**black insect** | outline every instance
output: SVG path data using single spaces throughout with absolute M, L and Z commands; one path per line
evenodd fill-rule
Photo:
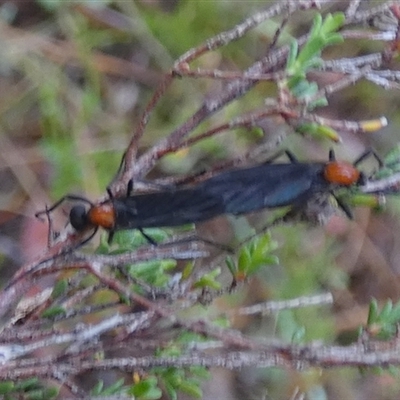
M 112 233 L 118 230 L 131 229 L 139 229 L 144 234 L 143 229 L 150 227 L 171 227 L 204 221 L 223 214 L 243 214 L 267 208 L 290 206 L 300 207 L 318 193 L 333 192 L 334 188 L 363 184 L 364 176 L 355 166 L 370 153 L 363 154 L 354 164 L 335 160 L 334 153 L 330 151 L 330 161 L 326 163 L 319 162 L 303 163 L 295 161 L 292 155 L 290 163 L 269 163 L 247 168 L 236 169 L 221 173 L 193 186 L 163 189 L 157 192 L 142 194 L 136 194 L 118 198 L 111 197 L 102 203 L 94 204 L 86 199 L 76 196 L 65 196 L 49 209 L 36 215 L 50 212 L 65 200 L 78 200 L 89 204 L 89 209 L 80 203 L 71 209 L 69 218 L 72 226 L 79 232 L 90 228 L 97 230 L 100 226 Z M 346 206 L 340 203 L 339 204 L 350 217 L 350 212 Z

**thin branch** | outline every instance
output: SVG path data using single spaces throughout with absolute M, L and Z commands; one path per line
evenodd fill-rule
M 324 294 L 317 295 L 311 296 L 305 296 L 287 300 L 277 301 L 270 301 L 246 307 L 239 308 L 228 312 L 228 314 L 241 315 L 252 315 L 257 313 L 266 314 L 273 313 L 288 309 L 297 308 L 301 308 L 305 307 L 318 305 L 319 306 L 333 303 L 333 296 L 329 292 Z

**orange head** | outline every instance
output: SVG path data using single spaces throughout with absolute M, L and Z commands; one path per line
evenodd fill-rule
M 87 214 L 87 218 L 90 224 L 94 226 L 99 226 L 105 229 L 109 229 L 109 230 L 113 228 L 115 223 L 115 212 L 113 204 L 111 202 L 107 202 L 102 204 L 96 205 L 90 208 Z
M 361 175 L 360 171 L 352 164 L 347 162 L 340 161 L 331 161 L 326 164 L 324 170 L 324 179 L 330 183 L 342 186 L 350 186 L 359 182 Z
M 115 211 L 112 202 L 107 202 L 97 205 L 93 205 L 87 212 L 86 209 L 83 205 L 78 205 L 73 207 L 70 212 L 70 222 L 74 229 L 78 231 L 82 231 L 88 228 L 93 227 L 100 227 L 111 230 L 114 226 L 115 222 Z

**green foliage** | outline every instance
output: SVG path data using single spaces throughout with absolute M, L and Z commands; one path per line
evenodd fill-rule
M 302 318 L 297 318 L 295 310 L 283 310 L 278 313 L 276 327 L 279 333 L 280 338 L 284 341 L 289 342 L 295 344 L 301 344 L 307 341 L 307 328 L 302 322 Z
M 32 378 L 28 379 L 18 383 L 15 387 L 16 390 L 24 391 L 28 391 L 32 389 L 34 389 L 38 387 L 39 382 L 37 378 Z
M 340 190 L 336 193 L 340 200 L 351 206 L 363 206 L 371 208 L 377 211 L 379 211 L 385 208 L 385 198 L 382 193 L 378 194 L 373 193 L 369 194 L 362 193 L 359 186 L 355 184 L 352 188 Z M 392 148 L 382 161 L 382 164 L 368 179 L 372 181 L 388 178 L 393 175 L 400 172 L 400 145 L 396 145 L 393 149 Z M 398 193 L 399 191 L 397 187 L 389 187 L 385 193 Z
M 384 202 L 380 201 L 383 199 L 379 195 L 358 193 L 356 187 L 356 191 L 348 190 L 348 192 L 342 196 L 343 195 L 338 195 L 339 199 L 347 205 L 357 207 L 368 207 L 377 211 L 381 211 L 384 207 Z
M 51 295 L 52 299 L 56 299 L 59 297 L 60 297 L 66 293 L 68 288 L 68 280 L 66 279 L 61 279 L 56 282 Z
M 172 270 L 176 267 L 176 260 L 151 260 L 151 261 L 136 263 L 128 268 L 128 273 L 134 278 L 139 279 L 144 282 L 152 286 L 157 287 L 164 287 L 167 285 L 171 278 L 170 274 L 168 272 Z
M 343 13 L 339 12 L 334 14 L 328 14 L 323 21 L 321 14 L 316 14 L 307 42 L 303 46 L 300 51 L 297 41 L 293 39 L 291 43 L 286 66 L 287 77 L 282 86 L 287 89 L 297 100 L 304 104 L 309 111 L 319 107 L 323 107 L 329 104 L 326 96 L 318 96 L 318 85 L 314 82 L 307 80 L 307 72 L 312 69 L 321 65 L 321 53 L 327 46 L 339 43 L 343 41 L 342 36 L 335 32 L 344 24 L 345 17 Z M 340 141 L 336 131 L 329 127 L 314 123 L 302 123 L 295 128 L 299 133 L 311 135 L 313 138 L 323 139 L 327 138 L 336 142 Z
M 172 400 L 177 400 L 179 392 L 185 393 L 194 398 L 202 398 L 202 392 L 200 387 L 201 381 L 209 378 L 209 373 L 205 367 L 197 366 L 187 368 L 163 367 L 152 368 L 151 375 L 147 376 L 144 383 L 135 384 L 129 394 L 139 395 L 143 397 L 137 397 L 144 400 L 156 399 L 160 397 L 150 397 L 150 395 L 156 396 L 159 392 L 157 391 L 158 387 L 164 388 L 168 396 Z M 160 357 L 177 357 L 183 354 L 181 349 L 194 342 L 200 342 L 205 341 L 204 337 L 190 332 L 183 332 L 175 341 L 164 348 L 158 350 L 156 355 Z
M 397 144 L 394 148 L 390 150 L 383 160 L 383 166 L 378 169 L 372 176 L 373 179 L 381 179 L 389 177 L 394 174 L 400 172 L 400 144 Z
M 134 278 L 142 281 L 149 285 L 156 287 L 164 287 L 169 283 L 171 278 L 170 271 L 176 267 L 177 261 L 170 258 L 166 260 L 152 260 L 136 263 L 127 267 L 128 274 Z M 111 245 L 107 242 L 107 235 L 103 235 L 101 242 L 96 253 L 112 255 L 125 253 L 133 251 L 148 243 L 147 239 L 143 236 L 141 232 L 137 230 L 126 230 L 116 232 Z M 169 235 L 168 231 L 156 228 L 146 229 L 146 234 L 150 237 L 157 243 L 161 243 L 168 239 Z
M 400 320 L 400 302 L 395 304 L 389 299 L 380 310 L 377 300 L 373 299 L 370 304 L 368 317 L 367 324 L 367 331 L 377 338 L 387 340 L 391 338 L 396 334 Z
M 322 125 L 315 123 L 303 123 L 296 126 L 296 131 L 302 134 L 310 136 L 317 139 L 326 139 L 331 140 L 335 142 L 339 142 L 340 140 L 339 134 L 333 129 L 328 126 Z
M 204 380 L 205 376 L 209 377 L 206 369 L 202 367 L 197 367 L 184 369 L 180 368 L 170 367 L 168 368 L 157 368 L 153 370 L 158 379 L 158 384 L 166 390 L 169 399 L 174 400 L 178 400 L 178 393 L 182 392 L 194 398 L 202 398 L 202 392 L 200 386 L 201 380 Z
M 139 230 L 133 229 L 129 230 L 124 230 L 115 232 L 111 246 L 108 242 L 108 234 L 102 236 L 102 239 L 100 245 L 97 250 L 97 253 L 102 254 L 120 254 L 129 251 L 133 251 L 149 243 L 147 239 Z M 167 240 L 170 236 L 170 230 L 155 228 L 146 228 L 145 232 L 154 242 L 161 243 Z
M 62 95 L 65 80 L 60 71 L 47 65 L 43 65 L 41 61 L 37 60 L 33 60 L 26 65 L 30 70 L 31 79 L 38 85 L 38 92 L 39 104 L 41 115 L 41 120 L 42 130 L 47 137 L 56 137 L 67 133 L 68 119 L 65 104 L 65 100 Z M 41 75 L 44 71 L 46 74 L 46 79 Z
M 102 380 L 98 382 L 95 386 L 91 391 L 92 396 L 101 396 L 103 397 L 116 395 L 121 394 L 127 390 L 127 388 L 124 384 L 124 379 L 120 379 L 113 384 L 107 387 L 104 387 L 104 383 Z
M 53 399 L 57 397 L 59 392 L 58 388 L 53 386 L 45 387 L 41 384 L 37 378 L 29 378 L 31 379 L 24 380 L 20 382 L 6 381 L 0 382 L 0 395 L 6 400 L 17 400 L 21 399 L 32 400 L 48 400 Z
M 287 72 L 292 78 L 294 83 L 298 82 L 298 78 L 305 77 L 308 70 L 320 65 L 321 61 L 320 56 L 323 49 L 327 46 L 343 42 L 343 37 L 336 32 L 343 24 L 345 20 L 344 14 L 340 12 L 333 14 L 327 14 L 323 21 L 321 14 L 316 14 L 308 39 L 300 51 L 296 41 L 293 41 L 291 45 L 286 68 Z M 291 88 L 291 80 L 287 83 Z
M 43 144 L 43 150 L 55 169 L 55 178 L 53 182 L 53 188 L 55 197 L 60 197 L 73 188 L 72 182 L 80 182 L 82 175 L 81 165 L 72 154 L 76 153 L 75 144 L 69 137 L 59 137 L 54 140 L 52 138 L 44 139 Z
M 0 382 L 0 395 L 3 395 L 9 393 L 15 389 L 15 387 L 14 382 L 10 381 L 2 381 L 4 382 Z
M 37 56 L 33 56 L 27 59 L 24 65 L 26 74 L 36 88 L 40 113 L 41 130 L 43 135 L 42 144 L 48 158 L 56 168 L 53 181 L 53 193 L 55 197 L 59 197 L 84 185 L 87 192 L 98 192 L 98 181 L 102 187 L 107 185 L 112 178 L 111 174 L 118 166 L 120 154 L 113 156 L 107 151 L 108 157 L 103 156 L 104 150 L 97 151 L 96 146 L 100 148 L 97 143 L 101 136 L 114 128 L 107 118 L 109 104 L 104 97 L 103 88 L 103 77 L 99 71 L 94 60 L 94 53 L 97 48 L 113 44 L 115 40 L 108 30 L 100 29 L 95 29 L 89 25 L 85 19 L 75 14 L 64 4 L 65 10 L 60 14 L 63 24 L 64 34 L 68 37 L 76 51 L 79 62 L 83 65 L 82 72 L 82 83 L 65 73 L 63 69 Z M 58 7 L 62 2 L 54 2 L 53 6 Z M 88 133 L 96 132 L 98 137 Z
M 156 287 L 165 287 L 169 282 L 171 278 L 170 271 L 176 267 L 177 261 L 170 259 L 168 260 L 151 260 L 133 264 L 127 267 L 127 271 L 129 275 L 144 282 L 149 285 Z M 139 230 L 124 230 L 116 232 L 111 245 L 107 241 L 109 235 L 103 235 L 101 242 L 96 253 L 112 255 L 131 252 L 139 248 L 144 245 L 148 245 L 148 241 Z M 149 228 L 144 231 L 154 242 L 161 243 L 167 240 L 170 235 L 168 230 L 153 228 Z
M 173 58 L 178 57 L 192 47 L 215 35 L 218 32 L 230 27 L 238 22 L 235 10 L 228 6 L 222 2 L 205 2 L 181 1 L 173 11 L 169 13 L 154 13 L 150 7 L 141 7 L 142 15 L 145 16 L 147 26 L 157 38 L 169 51 Z M 240 3 L 234 8 L 240 9 Z M 243 51 L 243 49 L 236 48 L 236 51 Z
M 277 248 L 277 244 L 271 237 L 269 232 L 263 235 L 260 235 L 255 238 L 248 244 L 242 247 L 240 251 L 236 263 L 230 256 L 226 260 L 226 264 L 235 281 L 242 281 L 255 274 L 259 269 L 268 265 L 276 265 L 279 261 L 277 257 L 271 253 Z
M 268 269 L 263 270 L 263 277 L 273 298 L 282 299 L 291 299 L 312 294 L 333 290 L 343 290 L 347 285 L 347 274 L 337 267 L 335 260 L 338 250 L 335 241 L 331 238 L 324 236 L 320 228 L 309 231 L 303 226 L 283 226 L 275 229 L 275 233 L 285 240 L 284 245 L 279 250 L 280 268 Z M 288 342 L 306 342 L 312 340 L 332 340 L 335 334 L 334 324 L 329 307 L 317 306 L 313 307 L 302 307 L 280 311 L 276 317 L 276 325 L 274 329 L 274 334 L 278 333 L 279 337 Z M 317 244 L 316 237 L 323 241 Z
M 284 84 L 295 98 L 304 102 L 309 110 L 326 105 L 328 104 L 326 97 L 314 98 L 318 91 L 318 85 L 314 82 L 308 81 L 306 75 L 308 71 L 321 65 L 321 53 L 327 46 L 339 43 L 343 41 L 343 37 L 336 32 L 344 23 L 345 17 L 343 13 L 339 12 L 334 14 L 328 14 L 323 21 L 321 14 L 316 14 L 307 42 L 303 46 L 300 51 L 296 40 L 291 41 L 286 67 L 286 71 L 288 77 Z
M 295 344 L 300 344 L 304 342 L 306 334 L 306 328 L 303 326 L 298 326 L 296 330 L 294 332 L 292 336 L 292 343 Z
M 211 271 L 202 275 L 193 285 L 194 288 L 198 288 L 203 289 L 208 288 L 212 289 L 217 290 L 221 289 L 221 285 L 217 280 L 218 277 L 221 273 L 221 268 L 216 268 Z
M 42 313 L 42 317 L 45 318 L 53 318 L 62 315 L 66 314 L 66 311 L 64 307 L 59 306 L 55 306 L 53 307 L 48 308 Z
M 158 385 L 158 379 L 154 376 L 150 375 L 139 382 L 131 386 L 127 393 L 134 396 L 135 399 L 140 400 L 156 400 L 162 397 L 162 392 Z

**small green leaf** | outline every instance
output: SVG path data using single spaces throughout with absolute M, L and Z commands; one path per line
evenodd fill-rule
M 329 33 L 333 30 L 337 30 L 332 28 L 334 28 L 334 19 L 331 13 L 328 13 L 325 17 L 323 22 L 320 28 L 320 33 L 325 33 L 325 34 Z
M 326 138 L 333 141 L 338 142 L 340 141 L 340 137 L 336 130 L 335 130 L 328 126 L 324 125 L 318 125 L 315 134 L 318 138 Z
M 396 324 L 397 323 L 400 321 L 400 303 L 397 303 L 392 310 L 391 317 L 392 323 Z
M 233 257 L 228 256 L 227 258 L 226 256 L 225 262 L 229 270 L 234 278 L 237 272 L 237 268 L 232 258 Z
M 275 255 L 267 255 L 263 260 L 266 265 L 278 265 L 279 263 L 279 257 Z
M 318 128 L 318 124 L 314 123 L 304 123 L 297 126 L 296 127 L 296 131 L 302 134 L 312 134 L 310 135 L 316 134 Z
M 318 85 L 314 82 L 308 82 L 306 79 L 299 81 L 298 84 L 291 89 L 293 95 L 298 98 L 300 99 L 314 96 L 318 91 Z
M 388 300 L 384 306 L 383 307 L 380 313 L 380 319 L 381 321 L 385 321 L 389 316 L 392 310 L 393 304 L 391 300 Z
M 242 248 L 239 255 L 238 264 L 238 272 L 245 273 L 246 273 L 251 262 L 251 257 L 249 249 L 246 245 L 245 247 Z
M 316 14 L 314 18 L 312 27 L 307 41 L 299 51 L 298 44 L 294 39 L 290 44 L 289 52 L 286 67 L 286 71 L 289 77 L 296 76 L 295 80 L 289 79 L 287 83 L 288 88 L 291 89 L 296 97 L 302 97 L 311 96 L 316 87 L 310 83 L 306 86 L 307 81 L 305 77 L 309 69 L 319 67 L 322 63 L 320 56 L 325 47 L 342 42 L 343 42 L 343 36 L 334 32 L 344 23 L 344 16 L 341 12 L 333 15 L 328 14 L 323 22 L 321 14 Z M 299 77 L 301 77 L 303 82 L 299 81 Z
M 382 208 L 382 202 L 380 199 L 380 197 L 374 194 L 365 194 L 361 193 L 359 194 L 355 194 L 345 198 L 346 203 L 347 203 L 351 206 L 359 206 L 368 207 L 375 210 L 378 210 Z
M 294 75 L 288 79 L 287 84 L 288 89 L 292 90 L 294 88 L 298 85 L 305 80 L 305 74 L 296 74 Z
M 44 392 L 43 398 L 47 400 L 54 398 L 56 398 L 59 394 L 59 388 L 53 386 L 51 387 L 45 388 L 43 392 Z
M 45 318 L 53 318 L 57 316 L 66 314 L 66 310 L 63 307 L 59 306 L 55 306 L 45 310 L 42 314 L 42 317 Z
M 194 263 L 192 262 L 188 262 L 184 268 L 182 272 L 182 280 L 186 280 L 191 276 L 194 269 Z
M 217 281 L 215 279 L 219 276 L 221 272 L 221 268 L 216 268 L 208 273 L 203 275 L 198 281 L 194 283 L 193 287 L 196 288 L 204 288 L 209 287 L 209 288 L 217 290 L 221 288 L 221 284 Z
M 316 124 L 318 123 L 304 123 L 296 127 L 296 131 L 302 134 L 313 136 L 319 139 L 327 139 L 331 140 L 335 142 L 340 142 L 340 137 L 336 131 L 331 128 L 327 126 L 321 125 Z
M 378 313 L 378 304 L 376 299 L 372 299 L 370 303 L 369 310 L 369 312 L 367 322 L 369 324 L 375 323 L 377 319 Z
M 157 400 L 161 398 L 162 396 L 162 391 L 160 388 L 156 387 L 152 387 L 147 391 L 146 395 L 139 398 L 136 400 Z
M 396 377 L 399 377 L 399 370 L 398 366 L 389 365 L 387 368 L 387 371 L 392 375 Z
M 202 379 L 202 380 L 209 379 L 210 379 L 211 375 L 210 371 L 205 367 L 201 366 L 193 366 L 189 368 L 190 371 L 193 375 L 198 377 Z M 229 327 L 229 323 L 228 322 L 228 327 L 225 323 L 224 327 L 228 328 Z M 227 319 L 225 319 L 225 321 L 226 323 Z M 218 325 L 221 326 L 223 325 Z
M 334 32 L 338 30 L 338 29 L 342 27 L 346 19 L 345 14 L 342 12 L 337 12 L 333 14 L 327 14 L 321 28 L 321 31 L 326 34 L 327 33 Z
M 325 40 L 325 47 L 332 45 L 334 45 L 339 44 L 344 42 L 344 39 L 342 35 L 338 34 L 332 34 L 330 37 Z
M 329 104 L 327 98 L 325 97 L 319 97 L 319 98 L 313 101 L 310 101 L 307 105 L 307 109 L 310 111 L 320 107 L 325 107 Z M 339 136 L 338 137 L 339 139 Z
M 304 326 L 299 326 L 294 332 L 292 336 L 292 343 L 295 344 L 300 344 L 304 342 L 305 335 L 306 331 Z
M 43 400 L 45 399 L 44 394 L 44 390 L 42 389 L 36 389 L 38 390 L 33 390 L 27 393 L 26 392 L 25 398 L 29 400 Z
M 324 62 L 322 58 L 320 57 L 312 57 L 314 58 L 310 59 L 304 63 L 304 68 L 307 70 L 314 68 L 320 68 L 323 64 Z
M 381 179 L 389 177 L 395 173 L 400 172 L 400 145 L 397 145 L 387 154 L 383 161 L 383 167 L 379 168 L 373 176 L 374 179 Z
M 55 299 L 65 294 L 68 288 L 68 280 L 66 279 L 59 279 L 61 280 L 57 281 L 53 289 L 51 297 L 53 298 L 51 299 Z
M 167 372 L 163 375 L 163 378 L 169 382 L 169 383 L 175 387 L 179 387 L 182 382 L 184 378 L 184 371 L 177 368 L 169 368 Z
M 322 17 L 320 13 L 317 13 L 314 18 L 312 26 L 310 30 L 310 37 L 311 39 L 319 34 L 321 29 L 322 23 Z
M 0 382 L 0 395 L 3 395 L 8 393 L 14 390 L 15 389 L 15 385 L 13 381 L 2 381 L 4 382 Z
M 102 396 L 109 396 L 120 393 L 124 385 L 124 379 L 122 378 L 117 381 L 103 390 L 101 393 Z
M 130 250 L 134 250 L 144 245 L 149 244 L 147 238 L 143 236 L 141 232 L 137 230 L 122 230 L 115 233 L 113 240 L 113 247 L 117 247 L 117 251 L 115 251 L 111 254 L 116 254 Z M 149 228 L 144 231 L 153 241 L 157 243 L 161 243 L 169 238 L 169 233 L 165 230 L 157 228 Z
M 138 263 L 132 265 L 128 268 L 128 272 L 133 278 L 140 279 L 150 285 L 158 287 L 163 287 L 167 285 L 170 280 L 170 275 L 168 272 L 176 267 L 176 260 L 170 260 L 156 260 L 146 261 Z
M 128 393 L 135 396 L 135 398 L 143 400 L 154 400 L 159 399 L 162 395 L 162 391 L 157 387 L 158 381 L 156 377 L 152 376 L 143 380 L 132 386 L 128 391 Z
M 168 395 L 169 399 L 173 400 L 177 400 L 178 398 L 176 389 L 172 384 L 167 381 L 165 381 L 164 384 L 165 389 Z
M 102 233 L 100 236 L 100 241 L 99 245 L 96 250 L 96 253 L 99 254 L 109 254 L 110 250 L 110 245 L 108 242 L 108 236 L 110 235 Z
M 17 391 L 27 391 L 38 387 L 39 382 L 38 378 L 31 378 L 18 383 L 15 387 Z
M 305 63 L 310 61 L 313 57 L 318 56 L 319 56 L 322 50 L 325 46 L 325 41 L 323 38 L 319 37 L 314 37 L 307 42 L 300 51 L 298 56 L 296 62 L 299 66 L 302 66 L 302 70 L 305 71 L 305 67 L 304 65 Z
M 185 379 L 187 380 L 182 381 L 179 387 L 180 390 L 185 393 L 192 397 L 197 398 L 201 398 L 202 396 L 202 392 L 199 386 L 199 383 L 195 381 L 190 379 Z
M 213 324 L 221 328 L 227 328 L 231 327 L 231 325 L 229 319 L 225 316 L 221 316 L 221 317 L 213 319 Z
M 384 162 L 385 166 L 398 165 L 400 162 L 400 144 L 397 144 L 386 156 L 384 159 Z
M 289 47 L 289 51 L 287 60 L 286 69 L 287 70 L 290 75 L 291 73 L 290 71 L 295 67 L 295 63 L 298 53 L 298 44 L 297 40 L 293 40 L 295 39 L 291 40 Z
M 96 396 L 101 394 L 102 390 L 104 386 L 104 382 L 103 380 L 99 380 L 92 389 L 91 391 L 92 395 Z
M 119 296 L 121 301 L 121 302 L 126 303 L 124 304 L 130 305 L 130 300 L 128 296 L 121 295 Z

